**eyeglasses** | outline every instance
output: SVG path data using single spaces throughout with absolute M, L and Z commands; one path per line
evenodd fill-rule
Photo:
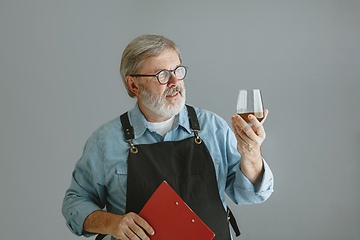
M 178 80 L 182 80 L 185 78 L 187 71 L 187 67 L 183 66 L 179 66 L 174 70 L 162 70 L 156 74 L 154 75 L 138 75 L 140 74 L 131 75 L 129 76 L 136 77 L 157 77 L 158 82 L 163 85 L 167 84 L 171 79 L 172 76 L 171 73 L 174 73 L 176 77 Z

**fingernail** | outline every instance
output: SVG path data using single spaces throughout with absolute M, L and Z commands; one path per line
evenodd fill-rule
M 253 115 L 249 115 L 248 117 L 249 119 L 253 119 L 255 117 Z

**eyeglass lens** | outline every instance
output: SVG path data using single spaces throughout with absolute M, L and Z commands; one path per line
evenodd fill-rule
M 175 72 L 174 73 L 178 80 L 183 80 L 185 78 L 186 74 L 186 68 L 182 66 L 180 66 L 175 69 L 176 70 L 171 71 L 167 70 L 163 70 L 157 74 L 160 83 L 164 84 L 171 80 L 171 72 Z

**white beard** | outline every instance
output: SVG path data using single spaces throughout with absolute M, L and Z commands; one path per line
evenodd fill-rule
M 162 98 L 157 98 L 155 94 L 145 87 L 139 81 L 140 94 L 141 100 L 144 105 L 155 113 L 160 116 L 166 117 L 171 117 L 176 115 L 181 111 L 185 104 L 185 87 L 178 86 L 166 90 L 161 97 Z M 172 100 L 170 104 L 166 104 L 165 102 L 166 96 L 174 93 L 177 92 L 181 95 L 181 98 L 179 99 Z

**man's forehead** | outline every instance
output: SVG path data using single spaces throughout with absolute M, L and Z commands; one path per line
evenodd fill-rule
M 142 69 L 145 70 L 160 71 L 165 69 L 172 70 L 181 65 L 179 57 L 175 50 L 169 49 L 168 49 L 155 56 L 149 57 L 148 56 L 145 60 L 144 58 L 144 63 Z

